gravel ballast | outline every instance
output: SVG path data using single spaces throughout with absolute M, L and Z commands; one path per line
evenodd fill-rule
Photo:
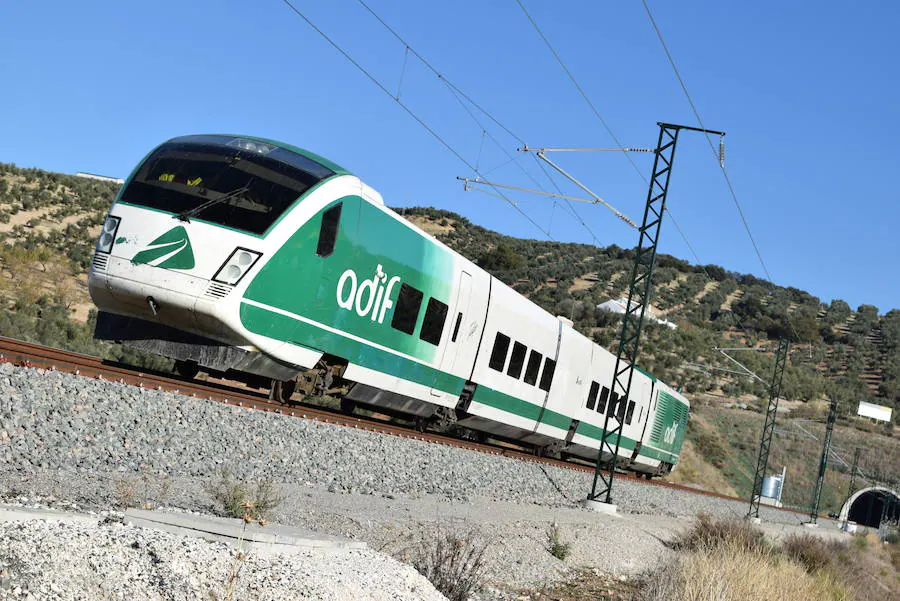
M 450 532 L 490 542 L 486 556 L 488 580 L 494 585 L 539 583 L 565 576 L 573 566 L 586 566 L 632 577 L 652 568 L 667 551 L 664 543 L 701 511 L 723 518 L 744 516 L 746 504 L 618 479 L 613 494 L 622 517 L 602 516 L 579 506 L 591 486 L 591 474 L 228 405 L 176 394 L 54 372 L 0 364 L 0 497 L 25 504 L 33 503 L 37 494 L 44 505 L 76 502 L 81 508 L 104 510 L 117 505 L 168 505 L 191 511 L 209 512 L 215 508 L 206 488 L 227 470 L 244 482 L 272 481 L 285 499 L 270 518 L 277 522 L 366 541 L 371 549 L 405 559 L 420 541 Z M 573 543 L 571 557 L 562 562 L 548 553 L 547 527 L 558 522 L 564 541 Z M 805 516 L 762 508 L 762 520 L 787 532 Z
M 336 493 L 413 495 L 435 495 L 451 500 L 491 499 L 554 506 L 570 506 L 584 498 L 592 480 L 589 474 L 445 446 L 264 412 L 114 382 L 100 381 L 53 371 L 20 368 L 0 363 L 0 473 L 29 472 L 34 469 L 133 474 L 137 473 L 212 478 L 227 468 L 237 479 L 309 484 Z M 740 504 L 620 479 L 615 483 L 614 500 L 623 511 L 690 517 L 702 511 L 731 518 L 747 510 Z M 75 481 L 70 496 L 83 502 L 104 502 L 89 490 L 79 490 Z M 799 515 L 766 510 L 766 520 L 798 523 Z
M 344 601 L 350 599 L 377 601 L 440 601 L 444 599 L 425 578 L 413 569 L 382 554 L 367 550 L 337 552 L 307 551 L 292 555 L 242 555 L 226 545 L 110 522 L 92 524 L 31 521 L 0 524 L 1 568 L 7 576 L 0 578 L 0 598 L 71 600 L 90 599 L 164 599 L 168 601 L 195 601 L 199 599 L 223 599 Z

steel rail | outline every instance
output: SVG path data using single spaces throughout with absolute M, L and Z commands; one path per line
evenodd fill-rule
M 595 466 L 539 456 L 527 452 L 492 444 L 473 442 L 431 432 L 420 432 L 411 427 L 406 427 L 372 418 L 347 416 L 336 411 L 304 405 L 289 406 L 271 402 L 266 395 L 246 391 L 220 383 L 205 383 L 138 369 L 91 356 L 0 336 L 0 363 L 8 362 L 19 366 L 59 371 L 76 375 L 180 394 L 194 398 L 258 410 L 409 439 L 455 447 L 541 465 L 547 465 L 589 474 L 595 473 Z M 621 473 L 617 477 L 652 486 L 657 486 L 730 501 L 745 502 L 744 499 L 664 481 L 643 479 L 633 474 Z M 771 507 L 786 512 L 808 515 L 808 510 Z

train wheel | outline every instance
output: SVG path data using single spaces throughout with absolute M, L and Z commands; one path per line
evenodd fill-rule
M 199 365 L 194 361 L 179 361 L 181 360 L 175 362 L 174 368 L 177 374 L 186 379 L 192 379 L 196 377 L 199 372 Z
M 287 381 L 273 380 L 269 395 L 269 398 L 274 401 L 284 404 L 290 402 L 291 398 L 297 387 L 297 382 L 292 379 Z
M 340 401 L 340 408 L 341 412 L 347 415 L 352 415 L 356 408 L 356 403 L 351 400 L 343 397 Z

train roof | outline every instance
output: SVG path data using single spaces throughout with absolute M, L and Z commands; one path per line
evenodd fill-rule
M 236 134 L 203 134 L 205 135 L 238 138 L 260 142 L 277 146 L 294 153 L 300 155 L 321 165 L 332 171 L 337 175 L 353 175 L 350 171 L 322 156 L 301 148 L 276 140 L 261 137 Z M 195 136 L 188 136 L 180 136 L 169 141 L 175 141 Z

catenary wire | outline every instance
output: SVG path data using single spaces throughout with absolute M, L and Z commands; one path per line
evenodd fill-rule
M 466 101 L 522 145 L 526 144 L 523 138 L 515 133 L 492 114 L 485 109 L 446 77 L 435 67 L 363 0 L 357 0 L 380 24 L 404 46 L 406 55 L 411 53 L 447 86 L 470 116 L 482 130 L 486 131 L 485 127 L 474 115 L 465 103 Z M 518 4 L 577 89 L 617 145 L 621 147 L 622 143 L 599 113 L 585 92 L 537 24 L 519 0 Z M 666 207 L 666 211 L 672 219 L 679 234 L 701 268 L 710 280 L 712 279 L 684 232 L 678 224 L 670 210 Z M 595 244 L 599 245 L 601 242 L 569 200 L 564 199 L 570 213 L 590 235 Z M 561 195 L 562 191 L 553 177 L 547 171 L 541 162 L 536 159 L 536 164 Z M 487 132 L 492 141 L 509 159 L 501 167 L 515 161 L 491 133 Z M 516 166 L 541 190 L 546 190 L 520 163 L 516 162 Z M 646 185 L 649 181 L 630 156 L 625 154 L 635 171 Z M 492 171 L 500 167 L 495 167 Z
M 501 166 L 513 162 L 539 189 L 545 190 L 539 181 L 518 162 L 514 160 L 512 156 L 506 149 L 475 115 L 469 106 L 473 107 L 524 147 L 527 143 L 519 136 L 452 82 L 421 54 L 373 9 L 363 0 L 357 0 L 397 41 L 404 45 L 406 53 L 410 53 L 416 58 L 444 84 L 471 118 L 509 160 Z M 574 217 L 589 234 L 594 242 L 599 245 L 600 240 L 572 206 L 570 201 L 566 201 Z
M 289 9 L 302 19 L 315 31 L 380 89 L 402 108 L 422 127 L 435 138 L 450 152 L 468 168 L 480 176 L 479 171 L 452 146 L 409 107 L 391 93 L 386 86 L 360 64 L 345 50 L 333 40 L 289 0 L 281 0 Z M 555 241 L 552 235 L 527 214 L 513 201 L 494 187 L 497 196 L 503 199 L 549 239 Z
M 742 223 L 758 259 L 769 282 L 774 289 L 774 281 L 764 260 L 762 254 L 750 227 L 742 206 L 738 199 L 736 192 L 726 167 L 719 160 L 719 154 L 709 135 L 705 134 L 704 136 L 721 170 L 731 197 L 740 217 Z M 641 0 L 649 20 L 657 36 L 682 90 L 699 125 L 702 129 L 706 128 L 695 103 L 677 66 L 659 27 L 654 18 L 646 0 Z M 800 339 L 792 320 L 789 310 L 785 310 L 785 315 L 789 326 L 795 338 Z
M 618 147 L 624 147 L 618 137 L 601 115 L 573 74 L 535 20 L 527 10 L 521 0 L 516 0 L 516 2 L 542 40 L 576 89 Z M 666 206 L 665 211 L 671 219 L 679 235 L 683 240 L 700 268 L 709 281 L 715 281 L 709 273 L 705 265 L 700 259 L 693 245 L 689 240 L 672 213 L 670 209 Z M 623 153 L 629 161 L 637 174 L 645 184 L 649 185 L 649 181 L 628 153 Z M 747 329 L 738 317 L 734 316 L 738 326 L 746 333 Z M 549 177 L 546 171 L 538 160 L 539 165 L 545 173 Z

